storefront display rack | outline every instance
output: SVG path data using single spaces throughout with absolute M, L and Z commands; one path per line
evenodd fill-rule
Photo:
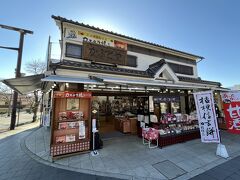
M 52 121 L 50 153 L 54 158 L 80 152 L 89 151 L 90 149 L 90 112 L 91 94 L 88 92 L 63 92 L 57 91 L 54 92 L 53 111 L 53 116 Z
M 164 135 L 160 135 L 158 141 L 159 147 L 162 148 L 162 147 L 174 144 L 179 143 L 185 142 L 190 140 L 200 138 L 200 134 L 199 130 L 189 130 L 187 131 L 183 131 L 182 133 L 178 134 L 171 133 L 171 134 Z

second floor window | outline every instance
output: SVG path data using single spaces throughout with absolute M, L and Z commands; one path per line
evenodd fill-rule
M 136 56 L 128 55 L 127 54 L 126 66 L 137 67 L 137 57 Z
M 194 67 L 189 66 L 181 65 L 173 63 L 168 63 L 169 65 L 175 73 L 178 73 L 188 75 L 194 75 L 193 68 Z
M 68 57 L 78 58 L 82 58 L 82 45 L 79 45 L 70 43 L 66 43 L 66 52 L 65 56 Z

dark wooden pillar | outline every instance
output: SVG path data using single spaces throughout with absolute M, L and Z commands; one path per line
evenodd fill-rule
M 186 114 L 189 114 L 190 113 L 189 104 L 189 95 L 187 90 L 184 91 L 185 95 L 185 106 Z

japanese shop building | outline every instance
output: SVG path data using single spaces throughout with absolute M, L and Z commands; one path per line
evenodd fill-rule
M 198 76 L 197 67 L 197 63 L 203 59 L 203 57 L 173 49 L 156 44 L 120 34 L 101 29 L 57 16 L 52 16 L 60 30 L 61 38 L 60 42 L 61 46 L 61 57 L 57 60 L 48 59 L 48 69 L 45 75 L 42 79 L 46 99 L 51 95 L 52 103 L 49 100 L 45 112 L 53 110 L 51 116 L 52 135 L 51 144 L 51 153 L 54 156 L 88 150 L 90 149 L 91 134 L 92 124 L 92 119 L 96 119 L 97 128 L 102 138 L 110 136 L 116 132 L 141 136 L 141 130 L 140 126 L 147 126 L 154 127 L 159 130 L 160 137 L 159 146 L 161 146 L 184 141 L 199 137 L 199 132 L 194 109 L 194 104 L 192 92 L 204 90 L 214 90 L 218 104 L 221 110 L 219 91 L 225 90 L 219 82 L 203 80 Z

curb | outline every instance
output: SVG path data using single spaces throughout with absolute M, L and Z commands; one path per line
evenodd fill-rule
M 89 170 L 85 169 L 75 168 L 67 166 L 62 165 L 60 164 L 52 163 L 44 159 L 43 159 L 35 154 L 27 148 L 26 143 L 26 139 L 37 131 L 40 128 L 34 128 L 32 132 L 27 135 L 21 140 L 20 145 L 21 149 L 30 157 L 34 160 L 40 162 L 38 163 L 44 164 L 48 166 L 54 167 L 56 168 L 63 169 L 76 172 L 87 174 L 104 177 L 108 177 L 122 179 L 127 179 L 131 180 L 136 179 L 146 179 L 148 178 L 140 177 L 136 177 L 128 175 L 117 173 L 102 172 L 93 170 Z
M 27 138 L 31 136 L 38 130 L 41 128 L 37 127 L 31 130 L 33 131 L 29 133 L 21 139 L 20 146 L 21 148 L 28 156 L 42 164 L 53 167 L 66 170 L 77 172 L 85 174 L 89 174 L 95 176 L 100 176 L 101 178 L 108 177 L 112 178 L 129 179 L 155 179 L 153 178 L 149 178 L 138 176 L 133 176 L 119 173 L 105 172 L 99 172 L 101 171 L 83 169 L 71 167 L 65 165 L 59 164 L 54 163 L 44 159 L 34 153 L 29 149 L 28 148 L 26 144 L 27 140 Z M 208 170 L 218 166 L 230 160 L 235 158 L 235 157 L 239 156 L 240 152 L 240 150 L 236 151 L 237 152 L 232 153 L 230 157 L 226 159 L 223 158 L 212 161 L 214 162 L 209 163 L 209 166 L 205 168 L 202 169 L 206 170 L 203 172 L 193 171 L 181 176 L 175 178 L 178 179 L 188 179 L 196 176 L 203 173 Z

